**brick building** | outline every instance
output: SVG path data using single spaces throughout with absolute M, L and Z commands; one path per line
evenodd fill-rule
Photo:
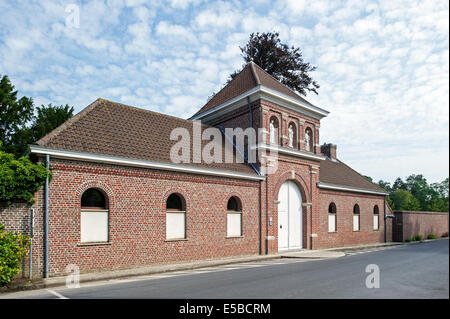
M 128 268 L 146 265 L 241 255 L 268 254 L 291 249 L 313 249 L 384 241 L 385 192 L 339 160 L 336 155 L 336 145 L 319 143 L 320 121 L 328 112 L 311 104 L 272 77 L 251 61 L 241 72 L 190 119 L 185 120 L 101 99 L 97 100 L 32 146 L 31 151 L 48 164 L 53 174 L 50 183 L 36 194 L 36 202 L 32 207 L 35 213 L 33 271 L 38 276 L 55 276 L 64 274 L 67 265 L 76 264 L 82 272 Z M 188 132 L 192 138 L 189 142 L 193 149 L 181 163 L 174 163 L 170 152 L 179 140 L 172 137 L 174 130 Z M 236 140 L 227 133 L 229 128 L 259 129 L 255 143 L 245 143 L 244 150 L 235 145 Z M 20 216 L 9 217 L 0 211 L 0 219 L 12 229 L 19 228 L 13 223 L 24 223 Z M 223 163 L 205 161 L 200 154 L 206 149 L 219 153 Z M 210 128 L 220 128 L 220 140 L 202 140 Z M 248 150 L 257 150 L 256 162 L 250 162 Z M 225 160 L 230 143 L 232 147 L 232 162 Z M 17 214 L 28 215 L 27 209 L 17 209 Z M 201 142 L 195 146 L 196 136 Z M 203 123 L 195 127 L 196 120 Z

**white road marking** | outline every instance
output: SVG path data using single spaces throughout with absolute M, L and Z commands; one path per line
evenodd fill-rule
M 46 289 L 46 290 L 60 299 L 70 299 L 66 297 L 59 293 L 55 291 L 50 289 Z

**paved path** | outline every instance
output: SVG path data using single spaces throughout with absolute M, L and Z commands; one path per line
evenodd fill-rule
M 449 298 L 449 240 L 439 240 L 430 242 L 346 252 L 350 255 L 340 258 L 313 260 L 291 258 L 220 266 L 200 269 L 137 277 L 132 279 L 116 280 L 84 284 L 79 288 L 74 289 L 60 288 L 21 292 L 0 295 L 0 297 L 19 298 L 225 298 L 233 299 L 238 298 Z M 366 285 L 366 267 L 372 263 L 380 268 L 380 288 L 368 289 Z

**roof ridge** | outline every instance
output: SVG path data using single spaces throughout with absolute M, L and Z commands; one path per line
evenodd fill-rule
M 261 85 L 261 82 L 256 72 L 255 68 L 255 64 L 252 59 L 252 61 L 249 62 L 252 73 L 253 76 L 256 83 L 256 85 Z
M 42 145 L 47 143 L 54 137 L 59 134 L 78 121 L 92 110 L 103 101 L 106 101 L 102 98 L 98 98 L 78 113 L 70 118 L 66 121 L 54 129 L 37 141 L 36 140 L 35 144 Z
M 270 76 L 271 78 L 279 83 L 285 87 L 289 90 L 297 95 L 301 98 L 303 99 L 303 97 L 298 93 L 284 84 L 278 79 L 276 78 L 272 75 L 257 64 L 253 62 L 256 66 L 266 74 Z

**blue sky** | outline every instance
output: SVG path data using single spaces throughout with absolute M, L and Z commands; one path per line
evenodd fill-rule
M 245 44 L 251 32 L 279 31 L 282 41 L 301 48 L 305 59 L 318 67 L 312 76 L 321 86 L 318 96 L 311 94 L 306 97 L 309 101 L 332 112 L 321 123 L 321 142 L 337 143 L 339 158 L 363 174 L 390 181 L 398 177 L 422 173 L 431 182 L 442 181 L 449 173 L 449 5 L 447 1 L 361 1 L 292 0 L 288 1 L 206 1 L 198 0 L 144 1 L 140 0 L 94 1 L 22 1 L 0 0 L 0 74 L 7 74 L 21 94 L 33 97 L 36 105 L 52 103 L 74 105 L 76 113 L 99 97 L 185 118 L 191 115 L 204 104 L 208 96 L 221 88 L 230 73 L 242 65 L 239 47 Z M 70 13 L 65 11 L 69 4 L 77 4 L 80 14 L 80 27 L 75 28 L 65 22 Z

